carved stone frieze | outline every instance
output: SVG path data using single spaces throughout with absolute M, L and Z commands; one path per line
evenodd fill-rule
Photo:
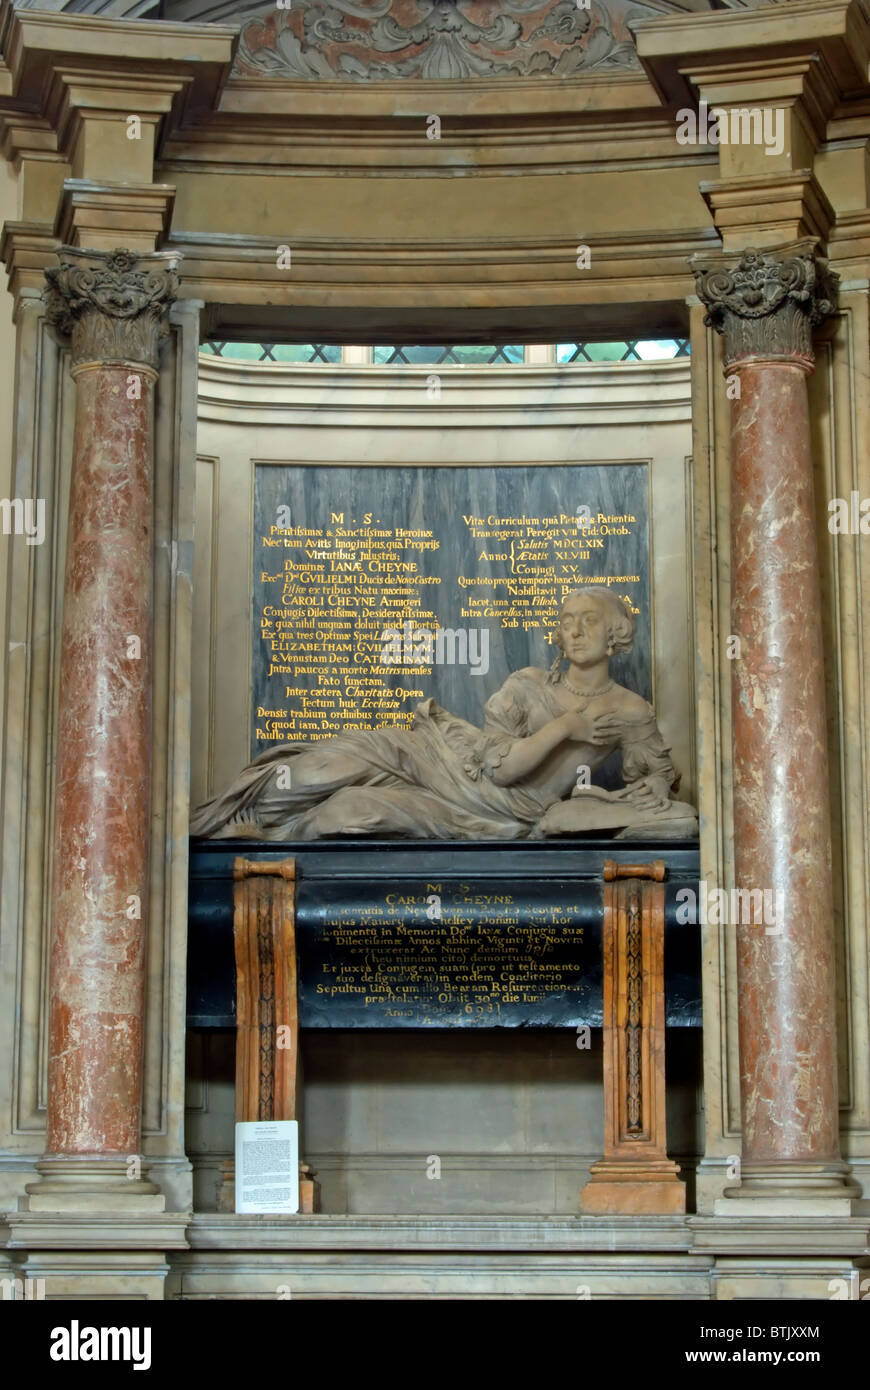
M 160 338 L 167 334 L 167 314 L 177 295 L 176 257 L 168 253 L 139 254 L 120 247 L 110 252 L 88 251 L 64 246 L 57 253 L 61 265 L 45 270 L 49 286 L 44 292 L 48 318 L 62 333 L 71 337 L 73 366 L 96 361 L 129 363 L 157 369 Z
M 346 0 L 294 0 L 293 6 L 251 18 L 242 28 L 234 74 L 313 80 L 374 81 L 413 77 L 430 81 L 551 75 L 563 77 L 590 70 L 637 69 L 639 65 L 628 21 L 661 13 L 661 8 L 641 0 L 592 0 L 588 9 L 573 0 L 431 0 L 371 0 L 367 5 Z
M 696 279 L 696 292 L 708 311 L 705 322 L 724 335 L 726 362 L 730 365 L 752 358 L 788 358 L 813 363 L 812 329 L 836 311 L 839 278 L 825 259 L 814 254 L 815 241 L 809 240 L 784 250 L 764 251 L 750 250 L 711 257 L 694 257 L 691 263 Z

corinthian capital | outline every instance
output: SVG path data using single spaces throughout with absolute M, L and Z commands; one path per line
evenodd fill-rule
M 828 262 L 814 253 L 815 243 L 811 238 L 788 248 L 768 251 L 748 250 L 743 252 L 693 257 L 690 264 L 696 278 L 696 292 L 708 311 L 705 322 L 724 335 L 727 367 L 732 367 L 747 359 L 767 358 L 795 361 L 809 367 L 813 365 L 812 328 L 836 311 L 839 276 L 829 268 Z
M 121 248 L 109 252 L 89 251 L 64 246 L 57 251 L 60 265 L 45 270 L 49 284 L 44 294 L 49 320 L 71 339 L 74 368 L 88 362 L 118 362 L 157 369 L 159 339 L 167 333 L 166 315 L 177 294 L 178 280 L 174 267 L 178 258 L 169 253 L 137 253 Z

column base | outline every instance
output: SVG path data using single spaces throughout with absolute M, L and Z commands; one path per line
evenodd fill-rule
M 186 1233 L 191 1214 L 165 1211 L 165 1196 L 148 1179 L 127 1177 L 131 1164 L 125 1159 L 90 1156 L 79 1158 L 65 1156 L 45 1158 L 35 1164 L 41 1178 L 26 1185 L 25 1195 L 19 1198 L 18 1210 L 5 1217 L 8 1251 L 15 1269 L 34 1298 L 77 1300 L 162 1300 L 168 1267 L 167 1251 L 188 1249 Z
M 62 1156 L 41 1159 L 35 1166 L 40 1176 L 39 1181 L 25 1185 L 25 1196 L 19 1198 L 18 1207 L 20 1212 L 88 1215 L 102 1213 L 113 1213 L 151 1215 L 165 1212 L 165 1198 L 156 1185 L 141 1177 L 129 1177 L 130 1162 L 122 1158 L 103 1158 L 92 1156 L 77 1158 Z
M 814 1162 L 746 1163 L 742 1165 L 740 1184 L 725 1188 L 723 1195 L 714 1202 L 714 1215 L 719 1216 L 851 1216 L 856 1209 L 855 1205 L 861 1198 L 861 1188 L 851 1177 L 849 1166 L 841 1160 Z
M 664 1214 L 668 1215 L 683 1214 L 686 1208 L 686 1187 L 678 1176 L 680 1170 L 678 1165 L 669 1160 L 652 1160 L 647 1161 L 602 1159 L 591 1166 L 589 1180 L 580 1192 L 580 1211 L 585 1214 Z

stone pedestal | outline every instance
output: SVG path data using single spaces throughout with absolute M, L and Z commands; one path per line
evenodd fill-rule
M 781 250 L 696 259 L 697 288 L 713 326 L 724 334 L 729 398 L 732 402 L 731 619 L 734 856 L 736 889 L 743 890 L 737 932 L 739 1036 L 743 1141 L 740 1184 L 716 1205 L 723 1213 L 846 1214 L 855 1188 L 839 1155 L 831 847 L 821 610 L 806 377 L 814 366 L 810 331 L 836 308 L 836 280 L 809 240 Z

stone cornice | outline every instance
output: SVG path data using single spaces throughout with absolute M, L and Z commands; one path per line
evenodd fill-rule
M 348 241 L 309 238 L 294 242 L 294 270 L 287 272 L 276 269 L 274 240 L 269 238 L 176 233 L 165 239 L 164 250 L 183 263 L 179 298 L 209 302 L 215 332 L 243 319 L 246 304 L 264 322 L 293 313 L 294 325 L 307 332 L 328 286 L 348 305 L 368 313 L 373 331 L 378 310 L 389 324 L 406 308 L 420 314 L 461 304 L 509 324 L 514 307 L 526 334 L 536 331 L 528 309 L 539 305 L 549 324 L 554 307 L 565 315 L 566 341 L 577 324 L 570 319 L 574 308 L 583 309 L 585 330 L 607 334 L 643 328 L 644 304 L 651 307 L 661 332 L 684 332 L 684 304 L 694 285 L 686 262 L 692 254 L 717 250 L 721 242 L 711 228 L 622 236 L 617 240 L 586 237 L 592 253 L 591 268 L 581 273 L 575 267 L 576 241 L 553 236 L 512 240 Z M 121 218 L 133 213 L 139 226 L 149 209 L 155 218 L 167 216 L 172 189 L 156 185 L 146 189 L 102 188 L 83 181 L 67 180 L 58 224 L 6 222 L 0 246 L 0 257 L 6 262 L 10 290 L 42 288 L 46 269 L 55 263 L 60 228 L 84 227 L 88 218 L 105 214 L 107 231 L 114 226 L 116 241 L 123 235 Z
M 687 262 L 692 253 L 718 249 L 719 239 L 707 229 L 587 240 L 591 250 L 591 269 L 576 270 L 575 244 L 567 238 L 531 236 L 526 239 L 399 241 L 304 239 L 294 244 L 292 270 L 277 270 L 274 243 L 266 238 L 173 235 L 166 245 L 184 254 L 181 295 L 209 303 L 208 333 L 238 339 L 267 326 L 281 330 L 291 321 L 298 334 L 319 334 L 335 323 L 330 304 L 341 305 L 343 314 L 364 316 L 368 341 L 397 341 L 383 335 L 435 331 L 461 308 L 471 333 L 522 333 L 538 342 L 537 333 L 563 332 L 567 341 L 578 332 L 611 336 L 635 329 L 648 334 L 686 331 L 685 299 L 695 286 Z M 346 318 L 340 331 L 347 335 L 351 318 Z
M 781 94 L 766 85 L 775 74 L 777 62 L 803 57 L 811 61 L 816 53 L 822 57 L 838 93 L 845 94 L 866 84 L 870 70 L 870 0 L 799 0 L 793 4 L 742 12 L 722 11 L 640 21 L 635 25 L 640 61 L 664 102 L 682 106 L 693 101 L 692 86 L 703 72 L 717 70 L 721 79 L 729 69 L 745 85 L 754 80 L 757 101 L 778 100 Z M 744 90 L 740 100 L 748 99 Z
M 702 182 L 700 188 L 727 250 L 741 249 L 745 245 L 781 245 L 811 237 L 825 243 L 835 220 L 835 212 L 814 175 L 808 170 L 799 170 L 793 173 L 783 171 Z
M 13 99 L 9 99 L 4 103 L 5 113 L 0 115 L 0 149 L 7 160 L 18 167 L 23 158 L 55 162 L 64 162 L 57 134 L 50 120 L 17 106 Z
M 161 184 L 136 185 L 128 183 L 103 185 L 89 180 L 66 179 L 54 230 L 62 244 L 110 252 L 122 240 L 129 249 L 142 253 L 155 250 L 169 232 L 175 193 L 174 187 Z
M 425 139 L 425 115 L 405 113 L 400 117 L 362 120 L 349 116 L 310 118 L 298 111 L 288 119 L 251 113 L 239 112 L 174 132 L 162 141 L 157 160 L 160 178 L 170 181 L 177 171 L 278 174 L 288 169 L 302 178 L 340 171 L 376 174 L 391 178 L 440 176 L 455 178 L 464 171 L 483 177 L 509 170 L 548 173 L 582 169 L 614 170 L 653 165 L 697 165 L 699 180 L 707 167 L 717 169 L 716 151 L 711 146 L 688 150 L 676 142 L 673 115 L 661 111 L 627 114 L 607 112 L 564 115 L 504 116 L 498 121 L 473 115 L 443 123 L 440 140 Z
M 11 74 L 16 88 L 31 81 L 35 68 L 46 60 L 60 55 L 72 60 L 101 59 L 110 53 L 113 64 L 129 67 L 131 74 L 148 66 L 186 65 L 204 90 L 215 85 L 215 72 L 220 71 L 230 62 L 238 31 L 234 25 L 210 24 L 201 25 L 162 21 L 114 20 L 90 14 L 51 13 L 35 10 L 15 10 L 5 1 L 0 18 L 0 36 L 5 66 Z M 124 43 L 118 41 L 123 33 Z
M 44 276 L 46 267 L 54 263 L 59 244 L 51 225 L 34 221 L 18 221 L 6 220 L 0 235 L 0 256 L 6 268 L 9 291 L 17 300 L 23 290 L 42 292 L 45 283 Z
M 83 180 L 67 179 L 64 184 L 60 204 L 53 222 L 30 219 L 6 220 L 0 238 L 0 258 L 6 266 L 9 291 L 17 298 L 22 290 L 43 291 L 46 270 L 55 264 L 57 251 L 65 245 L 111 251 L 121 239 L 140 254 L 152 252 L 168 231 L 174 198 L 174 189 L 163 185 L 101 185 Z
M 660 106 L 660 101 L 643 71 L 606 74 L 599 73 L 557 80 L 528 78 L 517 84 L 506 84 L 503 79 L 471 78 L 461 82 L 421 80 L 408 84 L 398 81 L 372 81 L 359 85 L 325 81 L 314 83 L 284 78 L 232 77 L 223 89 L 220 105 L 222 111 L 245 113 L 257 108 L 281 115 L 328 116 L 340 111 L 373 117 L 437 111 L 441 116 L 499 117 L 509 114 L 560 113 L 587 114 L 597 111 L 641 110 Z
M 829 241 L 829 258 L 843 278 L 867 278 L 870 261 L 870 208 L 840 214 Z
M 145 112 L 165 112 L 175 92 L 184 90 L 183 101 L 175 103 L 175 117 L 180 120 L 190 118 L 194 112 L 214 109 L 229 73 L 237 39 L 236 28 L 225 25 L 197 25 L 132 20 L 116 21 L 92 15 L 51 14 L 28 10 L 13 10 L 6 0 L 0 13 L 0 115 L 23 111 L 50 119 L 59 102 L 112 109 L 111 91 L 127 92 L 124 111 L 136 110 L 134 94 L 141 95 Z
M 710 107 L 737 108 L 765 105 L 794 110 L 813 144 L 817 145 L 825 139 L 830 119 L 838 107 L 842 93 L 837 78 L 831 69 L 824 51 L 770 57 L 761 68 L 757 60 L 722 62 L 701 61 L 683 73 L 693 89 Z

